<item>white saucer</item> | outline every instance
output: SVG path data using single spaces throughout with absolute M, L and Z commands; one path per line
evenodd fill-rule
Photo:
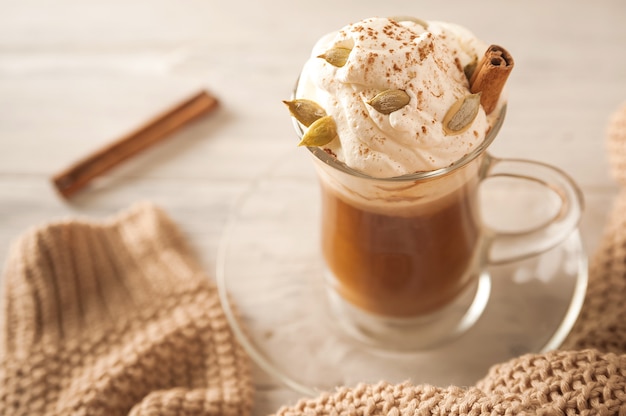
M 562 343 L 576 319 L 582 305 L 587 283 L 587 264 L 578 232 L 574 232 L 567 240 L 542 255 L 522 261 L 488 268 L 491 290 L 487 306 L 476 324 L 461 336 L 436 349 L 419 352 L 387 352 L 373 349 L 345 335 L 328 311 L 318 239 L 319 205 L 318 186 L 308 154 L 304 149 L 294 149 L 274 163 L 268 172 L 254 181 L 236 206 L 221 242 L 217 265 L 217 280 L 224 309 L 234 332 L 245 349 L 260 367 L 301 394 L 312 395 L 343 385 L 380 381 L 425 383 L 444 386 L 449 385 L 466 386 L 483 377 L 490 366 L 522 354 L 555 349 Z M 539 204 L 535 198 L 525 198 L 533 207 L 523 207 L 519 212 L 541 214 L 545 200 Z M 506 186 L 507 191 L 526 197 L 531 191 L 518 187 Z M 498 187 L 490 186 L 484 193 L 494 192 L 494 201 L 501 199 Z

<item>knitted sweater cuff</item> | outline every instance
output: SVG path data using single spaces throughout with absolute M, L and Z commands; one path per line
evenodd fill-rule
M 203 415 L 247 415 L 251 406 L 252 390 L 248 359 L 232 333 L 221 307 L 216 287 L 200 270 L 174 225 L 161 210 L 150 204 L 139 204 L 120 215 L 105 222 L 75 221 L 60 222 L 33 229 L 18 240 L 12 248 L 3 277 L 5 284 L 5 324 L 0 354 L 0 414 L 34 414 L 147 415 L 170 414 Z
M 38 343 L 53 344 L 64 338 L 73 338 L 96 326 L 115 322 L 141 312 L 156 299 L 191 290 L 208 283 L 176 228 L 163 211 L 150 203 L 141 203 L 109 220 L 98 222 L 83 220 L 61 221 L 30 230 L 12 245 L 4 272 L 5 296 L 4 312 L 5 322 L 3 346 L 7 353 L 24 351 L 25 347 Z

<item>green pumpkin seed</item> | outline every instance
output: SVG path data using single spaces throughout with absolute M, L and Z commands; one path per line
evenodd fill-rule
M 448 135 L 456 135 L 464 132 L 471 126 L 480 108 L 480 101 L 481 93 L 477 93 L 475 94 L 470 94 L 459 99 L 452 105 L 444 117 L 443 122 L 443 126 L 444 132 Z
M 325 145 L 331 142 L 337 135 L 337 129 L 336 124 L 332 116 L 324 116 L 312 123 L 303 136 L 298 146 L 317 147 Z
M 323 54 L 319 55 L 318 57 L 326 60 L 330 64 L 336 67 L 343 67 L 346 63 L 348 59 L 351 49 L 346 48 L 342 47 L 335 47 L 330 49 Z
M 316 120 L 327 115 L 325 110 L 318 104 L 312 100 L 304 99 L 297 99 L 290 101 L 282 101 L 288 108 L 292 116 L 302 124 L 307 127 L 308 127 Z
M 410 96 L 403 90 L 385 90 L 378 94 L 370 100 L 367 103 L 380 113 L 387 115 L 404 107 L 410 102 Z

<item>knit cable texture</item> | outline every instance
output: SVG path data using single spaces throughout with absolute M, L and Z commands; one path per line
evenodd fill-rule
M 393 384 L 382 382 L 378 384 L 361 384 L 353 388 L 343 387 L 332 393 L 325 393 L 316 398 L 300 400 L 295 406 L 280 408 L 276 416 L 327 416 L 352 415 L 357 416 L 494 415 L 613 415 L 626 416 L 626 102 L 612 117 L 609 124 L 607 145 L 613 175 L 622 188 L 607 223 L 601 243 L 590 264 L 590 279 L 583 309 L 571 333 L 559 351 L 525 355 L 492 367 L 486 376 L 470 388 L 449 387 L 445 388 L 427 385 Z
M 202 272 L 174 225 L 161 210 L 150 204 L 137 205 L 109 221 L 98 223 L 72 220 L 39 227 L 28 232 L 13 245 L 4 272 L 4 324 L 0 346 L 0 415 L 130 415 L 134 416 L 171 415 L 245 415 L 250 413 L 252 392 L 248 358 L 235 340 L 220 305 L 216 287 Z

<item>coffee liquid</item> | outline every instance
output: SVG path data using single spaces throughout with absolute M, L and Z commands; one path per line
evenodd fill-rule
M 389 317 L 415 317 L 432 312 L 449 303 L 460 293 L 471 280 L 471 263 L 477 254 L 480 229 L 478 221 L 476 184 L 471 181 L 445 197 L 445 201 L 426 202 L 437 206 L 426 207 L 422 206 L 411 215 L 410 211 L 397 216 L 374 212 L 345 201 L 332 190 L 322 185 L 322 249 L 328 267 L 334 276 L 334 287 L 345 300 L 368 312 Z

